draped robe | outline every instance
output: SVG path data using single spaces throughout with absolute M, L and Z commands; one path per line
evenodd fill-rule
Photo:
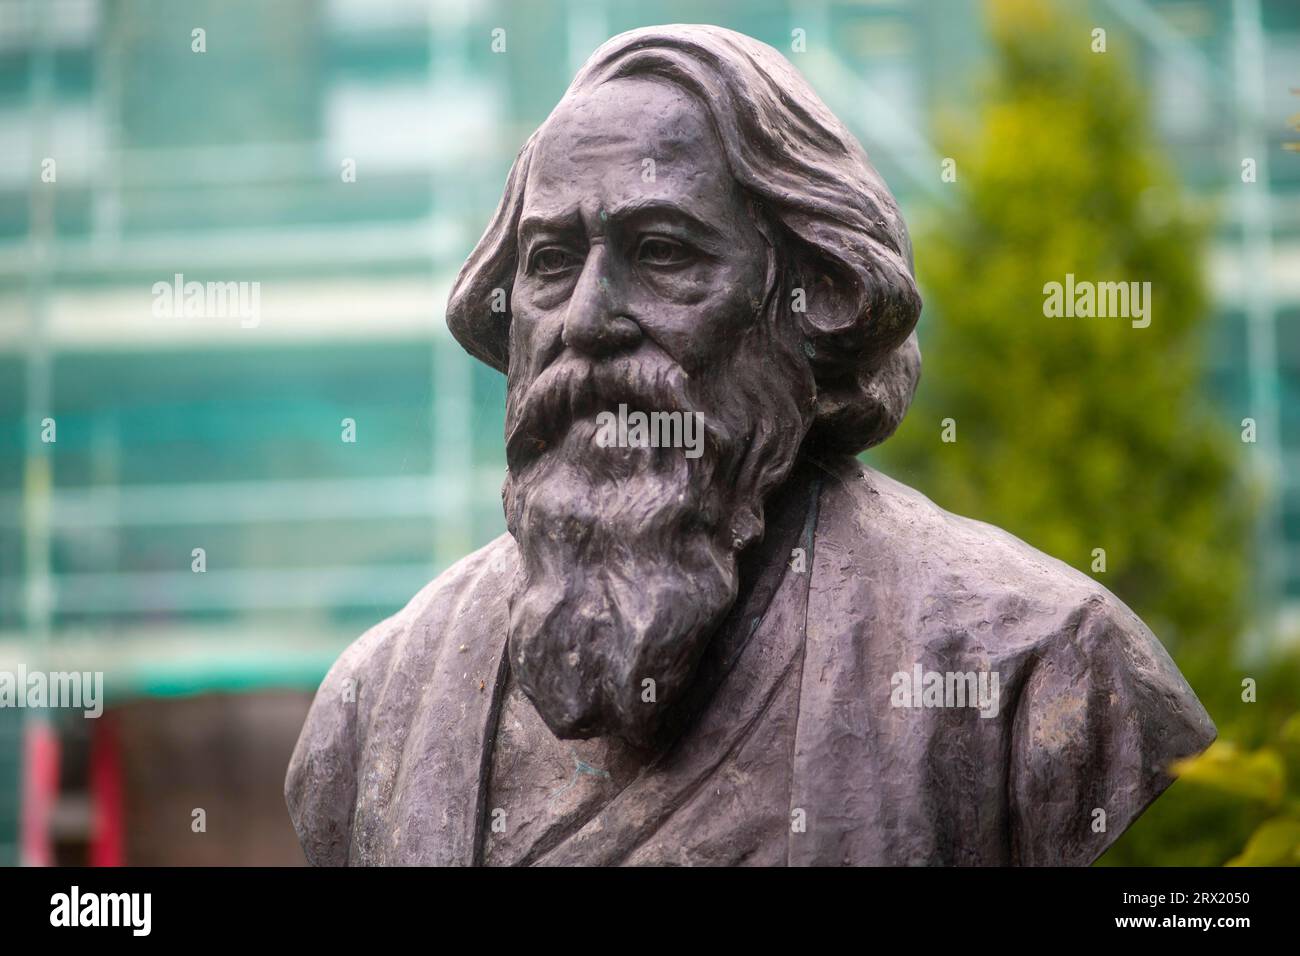
M 519 559 L 515 542 L 506 534 L 446 570 L 396 615 L 368 631 L 341 655 L 319 689 L 288 769 L 285 798 L 307 859 L 317 865 L 648 864 L 699 865 L 1086 865 L 1099 856 L 1170 783 L 1169 765 L 1210 745 L 1215 727 L 1160 643 L 1135 615 L 1096 581 L 990 525 L 948 514 L 920 494 L 849 458 L 803 463 L 769 503 L 765 540 L 742 557 L 741 591 L 727 620 L 711 640 L 686 699 L 676 737 L 657 752 L 617 754 L 618 773 L 571 756 L 569 744 L 553 739 L 513 682 L 507 661 L 508 592 Z M 924 672 L 998 674 L 996 714 L 970 706 L 898 706 L 892 676 Z

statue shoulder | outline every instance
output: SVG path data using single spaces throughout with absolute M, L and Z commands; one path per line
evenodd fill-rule
M 506 620 L 506 584 L 513 575 L 517 558 L 513 539 L 504 534 L 447 569 L 418 592 L 402 610 L 367 630 L 340 655 L 325 677 L 313 700 L 290 762 L 285 783 L 286 804 L 309 862 L 319 865 L 340 865 L 348 861 L 352 815 L 357 796 L 356 781 L 358 760 L 378 723 L 390 731 L 392 722 L 412 719 L 416 709 L 409 704 L 442 656 L 463 647 L 482 651 L 503 634 Z
M 825 481 L 815 543 L 815 592 L 820 595 L 839 595 L 864 607 L 869 591 L 874 605 L 895 603 L 897 612 L 912 619 L 897 622 L 919 634 L 939 626 L 953 634 L 967 632 L 990 650 L 1005 650 L 1050 639 L 1050 635 L 1067 630 L 1085 609 L 1138 622 L 1131 612 L 1098 581 L 996 526 L 948 512 L 920 492 L 852 459 L 833 471 Z
M 809 638 L 840 649 L 832 664 L 854 680 L 867 680 L 878 660 L 936 670 L 987 670 L 998 673 L 1012 739 L 1007 776 L 1014 863 L 1087 865 L 1098 857 L 1172 780 L 1169 769 L 1176 760 L 1204 751 L 1217 734 L 1212 720 L 1159 640 L 1124 603 L 1095 580 L 991 525 L 949 514 L 919 493 L 868 468 L 848 466 L 825 485 L 815 541 L 809 615 Z
M 349 680 L 358 685 L 370 685 L 419 668 L 439 654 L 445 641 L 468 642 L 493 639 L 496 625 L 504 621 L 507 585 L 515 571 L 518 556 L 514 540 L 505 533 L 449 567 L 423 587 L 403 609 L 367 630 L 341 654 L 322 684 L 321 691 L 336 688 L 343 689 Z

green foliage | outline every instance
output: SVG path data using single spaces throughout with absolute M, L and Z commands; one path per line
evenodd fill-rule
M 1250 836 L 1242 852 L 1227 862 L 1228 866 L 1300 866 L 1300 712 L 1283 724 L 1272 744 L 1253 750 L 1245 750 L 1230 742 L 1218 742 L 1203 754 L 1175 765 L 1174 772 L 1180 779 L 1248 805 L 1256 815 L 1265 817 Z
M 1156 150 L 1139 91 L 1111 35 L 1106 54 L 1091 52 L 1090 26 L 1045 0 L 995 0 L 988 5 L 996 71 L 975 121 L 943 129 L 944 153 L 957 161 L 951 203 L 915 232 L 916 261 L 926 307 L 921 328 L 925 370 L 915 403 L 899 433 L 878 452 L 883 467 L 950 510 L 994 523 L 1096 578 L 1137 612 L 1161 638 L 1216 720 L 1233 722 L 1242 713 L 1233 643 L 1243 629 L 1251 506 L 1233 459 L 1232 425 L 1200 398 L 1201 333 L 1210 316 L 1202 277 L 1206 226 L 1190 216 L 1170 164 Z M 1108 862 L 1219 864 L 1241 846 L 1257 821 L 1227 796 L 1177 784 L 1108 854 Z M 1079 282 L 1151 282 L 1151 325 L 1136 329 L 1128 319 L 1046 317 L 1044 284 L 1065 281 L 1068 272 Z M 956 441 L 941 441 L 941 421 L 956 421 Z M 1098 569 L 1095 549 L 1104 549 L 1105 571 Z

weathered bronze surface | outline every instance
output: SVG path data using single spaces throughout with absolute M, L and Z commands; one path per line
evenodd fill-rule
M 894 431 L 915 391 L 921 361 L 913 331 L 921 309 L 904 221 L 862 149 L 776 50 L 717 27 L 669 26 L 624 33 L 599 48 L 516 160 L 496 215 L 457 278 L 447 322 L 467 351 L 508 375 L 506 534 L 458 563 L 348 648 L 321 686 L 288 771 L 286 799 L 307 857 L 316 864 L 1089 864 L 1169 785 L 1168 764 L 1207 747 L 1215 727 L 1159 643 L 1136 616 L 1095 581 L 991 526 L 952 515 L 852 457 Z

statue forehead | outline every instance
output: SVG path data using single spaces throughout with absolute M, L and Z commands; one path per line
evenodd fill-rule
M 576 205 L 605 207 L 631 198 L 666 199 L 697 206 L 696 212 L 733 216 L 741 194 L 729 170 L 724 151 L 706 110 L 694 97 L 673 84 L 648 77 L 620 78 L 565 98 L 540 130 L 526 182 L 524 207 L 531 213 L 562 216 Z

